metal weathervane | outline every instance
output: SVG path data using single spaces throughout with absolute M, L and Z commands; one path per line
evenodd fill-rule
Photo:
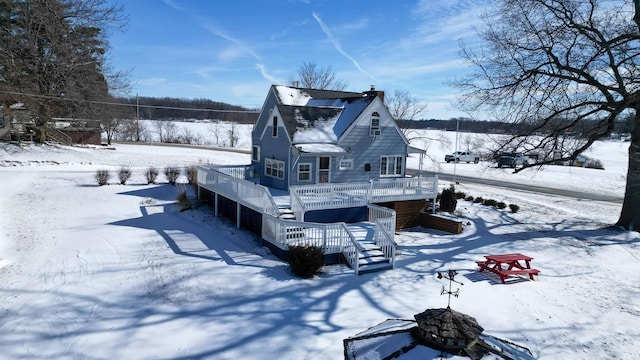
M 452 283 L 454 282 L 459 284 L 464 285 L 463 283 L 454 279 L 458 272 L 455 270 L 448 270 L 448 272 L 444 274 L 440 272 L 437 273 L 437 278 L 440 279 L 444 278 L 449 280 L 449 288 L 447 292 L 444 285 L 442 286 L 441 295 L 448 294 L 448 309 L 450 306 L 450 302 L 452 294 L 456 299 L 459 295 L 459 288 L 452 292 Z

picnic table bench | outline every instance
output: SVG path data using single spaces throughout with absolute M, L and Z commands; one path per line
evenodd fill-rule
M 537 269 L 530 268 L 530 263 L 533 258 L 519 253 L 514 253 L 512 254 L 506 254 L 488 255 L 484 256 L 487 260 L 475 262 L 480 268 L 480 272 L 487 270 L 499 276 L 502 283 L 504 283 L 506 278 L 511 275 L 528 275 L 531 280 L 534 280 L 534 275 L 538 275 L 540 271 Z

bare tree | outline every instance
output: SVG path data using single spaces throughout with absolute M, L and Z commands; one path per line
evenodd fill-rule
M 232 122 L 229 124 L 229 128 L 227 132 L 228 136 L 229 143 L 229 147 L 233 148 L 237 146 L 238 145 L 239 137 L 239 130 L 238 126 L 236 122 Z
M 334 71 L 331 66 L 324 68 L 319 68 L 315 62 L 305 62 L 298 68 L 296 77 L 288 81 L 288 85 L 298 87 L 318 89 L 343 90 L 347 88 L 349 82 L 339 79 L 337 79 Z
M 396 90 L 391 94 L 385 96 L 385 103 L 390 112 L 405 136 L 409 141 L 419 136 L 411 124 L 411 122 L 418 119 L 427 109 L 427 105 L 425 102 L 421 102 L 407 91 Z
M 572 160 L 598 140 L 609 136 L 617 121 L 630 114 L 635 117 L 629 152 L 629 166 L 623 207 L 617 224 L 627 229 L 638 230 L 640 222 L 640 1 L 620 0 L 500 0 L 494 12 L 486 15 L 484 29 L 480 34 L 484 41 L 484 47 L 474 49 L 463 46 L 463 55 L 477 70 L 467 78 L 456 81 L 467 93 L 461 104 L 471 111 L 481 111 L 503 120 L 526 125 L 528 130 L 502 141 L 496 150 L 520 150 L 541 155 L 529 167 L 550 164 L 558 160 Z

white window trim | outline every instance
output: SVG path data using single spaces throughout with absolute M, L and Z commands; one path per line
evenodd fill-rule
M 285 173 L 284 161 L 277 160 L 268 158 L 265 159 L 265 163 L 264 170 L 265 176 L 267 176 L 279 179 L 284 179 Z M 277 172 L 281 169 L 282 171 L 282 176 L 278 176 Z M 273 175 L 274 171 L 276 172 L 276 175 Z
M 299 163 L 297 169 L 298 167 L 298 174 L 297 178 L 299 182 L 311 182 L 312 180 L 312 164 L 310 163 Z M 302 172 L 300 171 L 300 167 L 302 166 L 308 166 L 308 171 Z M 300 176 L 303 172 L 304 173 L 308 174 L 308 179 L 301 179 Z
M 354 163 L 353 159 L 341 159 L 339 163 L 339 170 L 352 170 L 354 167 Z
M 380 177 L 397 177 L 402 175 L 405 170 L 404 168 L 405 164 L 403 155 L 385 155 L 380 157 Z M 389 169 L 389 164 L 391 159 L 393 159 L 393 171 L 391 174 L 386 171 Z M 384 169 L 385 173 L 383 175 L 383 165 L 382 167 L 383 158 L 386 158 L 386 168 Z M 396 173 L 397 165 L 398 161 L 400 161 L 401 168 L 400 169 L 400 173 Z
M 375 112 L 371 115 L 370 122 L 370 136 L 374 137 L 375 136 L 379 136 L 381 133 L 380 122 L 380 118 L 379 113 Z M 374 126 L 374 119 L 377 120 L 377 126 Z

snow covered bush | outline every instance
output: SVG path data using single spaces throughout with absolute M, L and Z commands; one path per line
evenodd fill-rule
M 109 180 L 111 176 L 110 171 L 105 169 L 101 169 L 96 171 L 95 178 L 96 180 L 100 186 L 107 185 Z

